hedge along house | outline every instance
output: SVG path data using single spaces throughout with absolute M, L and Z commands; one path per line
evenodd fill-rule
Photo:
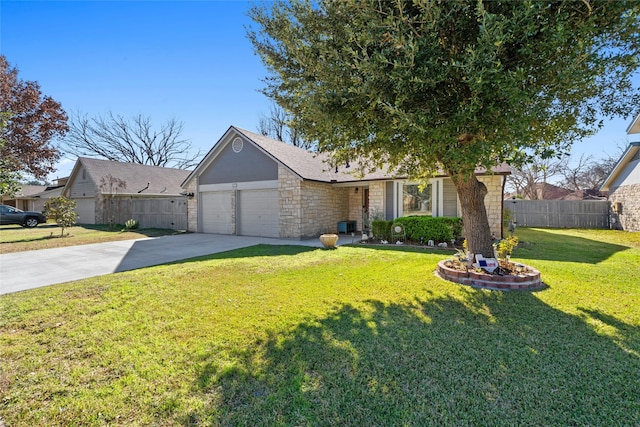
M 460 206 L 453 183 L 445 176 L 432 177 L 424 189 L 418 183 L 380 171 L 358 177 L 354 165 L 342 165 L 337 168 L 330 167 L 324 154 L 313 153 L 264 136 L 231 126 L 181 185 L 190 196 L 188 230 L 209 233 L 297 239 L 316 237 L 322 233 L 354 230 L 360 232 L 365 227 L 368 215 L 389 220 L 408 215 L 460 216 Z M 479 179 L 487 185 L 489 192 L 485 199 L 492 232 L 497 237 L 502 236 L 502 201 L 506 176 L 511 172 L 505 165 L 488 173 L 482 170 L 477 171 Z M 351 225 L 347 230 L 338 230 L 338 223 Z
M 628 231 L 640 231 L 640 141 L 631 142 L 599 190 L 609 192 L 610 210 L 610 226 L 614 229 L 622 229 Z M 640 135 L 640 113 L 627 129 L 627 135 Z
M 62 195 L 75 201 L 79 224 L 123 224 L 130 219 L 138 221 L 141 228 L 168 228 L 183 231 L 187 226 L 187 197 L 182 192 L 181 184 L 191 171 L 185 170 L 81 157 L 76 162 L 62 193 Z

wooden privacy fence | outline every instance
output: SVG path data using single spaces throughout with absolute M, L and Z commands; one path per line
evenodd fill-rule
M 127 220 L 132 219 L 139 221 L 139 228 L 164 228 L 178 230 L 187 230 L 187 197 L 130 197 L 124 196 L 124 197 L 103 198 L 104 208 L 104 218 L 106 223 L 120 224 L 124 224 Z
M 559 228 L 609 228 L 609 202 L 605 200 L 580 200 L 576 201 L 562 200 L 517 200 L 504 200 L 504 208 L 512 211 L 512 219 L 517 222 L 517 226 Z

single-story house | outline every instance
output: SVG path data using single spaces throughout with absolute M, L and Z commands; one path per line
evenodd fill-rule
M 26 185 L 21 185 L 20 190 L 12 197 L 5 195 L 2 196 L 2 204 L 15 207 L 25 211 L 31 211 L 36 210 L 35 205 L 36 200 L 35 195 L 47 190 L 47 186 L 37 185 Z
M 611 206 L 611 227 L 631 231 L 640 231 L 640 141 L 636 142 L 631 142 L 617 163 L 612 171 L 607 177 L 599 191 L 609 192 L 609 199 Z M 640 113 L 627 129 L 627 134 L 640 134 Z
M 517 191 L 505 194 L 505 200 L 509 200 L 515 197 L 524 200 L 560 200 L 564 197 L 572 193 L 572 191 L 568 189 L 548 183 L 537 183 L 530 189 L 524 189 L 520 193 Z
M 55 183 L 47 186 L 35 185 L 23 185 L 18 193 L 12 198 L 5 196 L 2 197 L 2 204 L 13 206 L 25 211 L 43 211 L 45 202 L 51 198 L 60 196 L 68 178 L 58 178 Z
M 180 185 L 191 171 L 178 169 L 80 157 L 76 162 L 62 194 L 75 201 L 80 224 L 123 224 L 130 219 L 138 221 L 141 227 L 186 229 L 187 209 L 187 198 L 182 192 Z
M 362 175 L 354 174 L 355 166 L 346 164 L 334 169 L 327 164 L 325 155 L 310 152 L 261 135 L 231 126 L 184 181 L 182 187 L 190 195 L 189 206 L 188 230 L 198 232 L 297 239 L 315 237 L 325 232 L 362 231 L 367 226 L 367 218 L 393 219 L 409 215 L 460 216 L 460 205 L 455 188 L 450 178 L 443 176 L 430 177 L 426 188 L 401 176 L 394 176 L 382 171 Z M 487 185 L 488 191 L 485 201 L 492 233 L 497 237 L 502 236 L 502 202 L 506 177 L 510 172 L 506 165 L 487 172 L 478 170 L 478 178 Z
M 54 184 L 48 187 L 43 191 L 39 193 L 33 195 L 34 199 L 33 210 L 38 211 L 44 211 L 44 204 L 52 198 L 61 196 L 67 181 L 68 181 L 68 176 L 63 178 L 58 178 Z

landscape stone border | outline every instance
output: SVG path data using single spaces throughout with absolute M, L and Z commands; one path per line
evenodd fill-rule
M 484 289 L 505 291 L 510 290 L 534 291 L 543 289 L 547 286 L 541 280 L 540 272 L 538 270 L 528 266 L 530 272 L 513 275 L 499 275 L 489 274 L 485 272 L 465 271 L 456 270 L 445 265 L 448 260 L 443 260 L 438 263 L 437 270 L 437 275 L 442 278 L 449 281 L 478 288 Z

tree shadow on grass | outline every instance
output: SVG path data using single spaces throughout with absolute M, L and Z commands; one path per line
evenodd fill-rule
M 182 423 L 186 425 L 311 425 L 316 426 L 467 425 L 637 425 L 640 421 L 640 363 L 638 341 L 628 340 L 635 353 L 624 350 L 609 338 L 598 335 L 580 318 L 554 309 L 528 293 L 504 293 L 469 290 L 464 298 L 441 297 L 402 304 L 386 304 L 376 301 L 338 307 L 326 317 L 302 323 L 289 332 L 274 332 L 265 342 L 256 342 L 255 348 L 233 351 L 231 363 L 227 360 L 229 349 L 204 355 L 200 374 L 194 385 L 194 393 L 210 396 L 210 406 L 194 411 Z M 619 326 L 637 336 L 639 328 L 617 321 Z
M 111 225 L 107 224 L 79 224 L 72 227 L 77 227 L 92 230 L 113 233 L 115 234 L 129 231 L 131 232 L 149 237 L 157 237 L 171 235 L 185 234 L 186 232 L 182 230 L 178 230 L 158 228 L 140 228 L 128 230 L 125 230 L 125 226 L 121 224 L 115 224 Z
M 195 261 L 225 259 L 241 259 L 255 257 L 285 256 L 287 255 L 292 256 L 308 252 L 318 251 L 323 249 L 315 247 L 288 245 L 257 244 L 255 245 L 211 254 L 172 262 L 169 264 L 177 264 L 190 263 Z
M 616 253 L 630 249 L 626 246 L 618 245 L 565 234 L 561 235 L 544 231 L 539 229 L 527 229 L 526 234 L 526 242 L 520 237 L 521 243 L 514 253 L 514 257 L 520 259 L 545 260 L 595 264 L 599 263 L 609 258 Z
M 622 322 L 618 319 L 601 311 L 579 307 L 577 308 L 591 319 L 601 323 L 611 329 L 610 334 L 615 342 L 624 350 L 640 358 L 640 328 L 634 327 Z

